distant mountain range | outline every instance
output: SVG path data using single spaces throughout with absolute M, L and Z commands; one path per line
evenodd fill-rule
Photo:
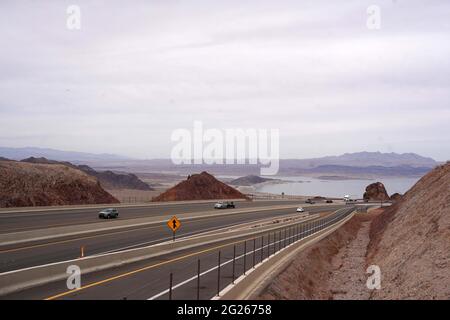
M 428 167 L 432 168 L 438 164 L 434 159 L 418 155 L 414 153 L 405 153 L 401 154 L 395 153 L 367 152 L 358 152 L 356 153 L 347 153 L 337 156 L 328 156 L 319 158 L 303 159 L 289 159 L 283 160 L 283 167 L 295 166 L 297 168 L 313 168 L 326 165 L 336 165 L 360 167 L 377 166 L 391 167 L 400 166 L 423 167 Z
M 306 175 L 317 176 L 321 175 L 354 176 L 421 176 L 439 164 L 434 159 L 413 153 L 405 153 L 401 154 L 395 153 L 365 152 L 347 153 L 337 156 L 327 156 L 318 158 L 302 159 L 280 159 L 279 175 Z M 174 165 L 170 159 L 161 159 L 139 160 L 111 154 L 96 154 L 36 148 L 0 148 L 0 157 L 17 160 L 29 157 L 43 157 L 60 161 L 69 161 L 79 164 L 87 164 L 97 170 L 104 170 L 123 171 L 137 173 L 162 172 L 168 173 L 189 174 L 205 171 L 218 175 L 233 175 L 237 176 L 260 175 L 260 165 L 240 165 L 236 164 L 230 165 Z
M 0 157 L 7 158 L 13 160 L 19 160 L 31 157 L 39 158 L 43 157 L 44 158 L 60 161 L 72 161 L 76 162 L 91 161 L 100 161 L 129 160 L 132 158 L 129 158 L 112 154 L 95 154 L 82 152 L 68 151 L 63 151 L 54 149 L 30 147 L 18 148 L 0 147 Z

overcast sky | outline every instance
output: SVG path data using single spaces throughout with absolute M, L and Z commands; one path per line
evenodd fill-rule
M 450 160 L 450 1 L 373 0 L 337 1 L 229 1 L 170 1 L 76 1 L 15 1 L 0 0 L 0 146 L 19 147 L 30 146 L 99 153 L 105 152 L 144 158 L 169 157 L 173 144 L 170 139 L 173 130 L 179 128 L 191 129 L 195 120 L 203 121 L 205 128 L 259 128 L 280 130 L 280 153 L 283 158 L 304 158 L 360 151 L 414 152 L 440 160 Z M 74 4 L 81 8 L 81 30 L 67 29 L 67 7 Z M 367 7 L 374 4 L 381 9 L 381 29 L 372 31 L 367 26 Z

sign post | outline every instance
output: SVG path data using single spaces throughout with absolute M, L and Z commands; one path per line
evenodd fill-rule
M 181 224 L 181 222 L 176 218 L 178 217 L 174 216 L 167 222 L 168 227 L 172 230 L 173 234 L 173 241 L 175 241 L 176 231 L 177 230 L 180 228 Z

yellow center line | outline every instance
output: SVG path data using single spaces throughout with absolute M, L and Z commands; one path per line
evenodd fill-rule
M 124 273 L 108 278 L 95 282 L 89 284 L 81 287 L 77 289 L 71 290 L 45 298 L 44 300 L 54 300 L 90 288 L 106 283 L 138 273 L 144 271 L 185 259 L 194 256 L 226 247 L 232 245 L 241 243 L 252 240 L 257 238 L 253 236 L 243 240 L 235 241 L 221 245 L 180 256 L 166 261 L 153 264 L 131 271 Z M 314 221 L 318 219 L 313 219 L 310 221 Z
M 46 298 L 43 300 L 54 300 L 59 298 L 65 296 L 93 287 L 106 283 L 128 276 L 144 271 L 175 262 L 184 259 L 201 254 L 219 249 L 228 246 L 235 244 L 243 243 L 244 241 L 253 240 L 254 238 L 253 236 L 252 238 L 238 241 L 236 241 L 225 244 L 211 248 L 202 250 L 181 256 L 177 257 L 173 259 L 158 263 L 150 265 L 131 271 L 108 278 L 95 282 L 89 284 L 81 287 L 77 289 L 71 290 L 55 295 Z

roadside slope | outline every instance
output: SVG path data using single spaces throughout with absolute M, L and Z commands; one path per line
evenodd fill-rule
M 399 202 L 387 209 L 373 221 L 370 233 L 371 239 L 368 252 L 368 262 L 380 266 L 382 274 L 382 289 L 373 293 L 372 298 L 377 299 L 450 299 L 450 162 L 446 164 L 439 166 L 419 180 L 402 198 Z

